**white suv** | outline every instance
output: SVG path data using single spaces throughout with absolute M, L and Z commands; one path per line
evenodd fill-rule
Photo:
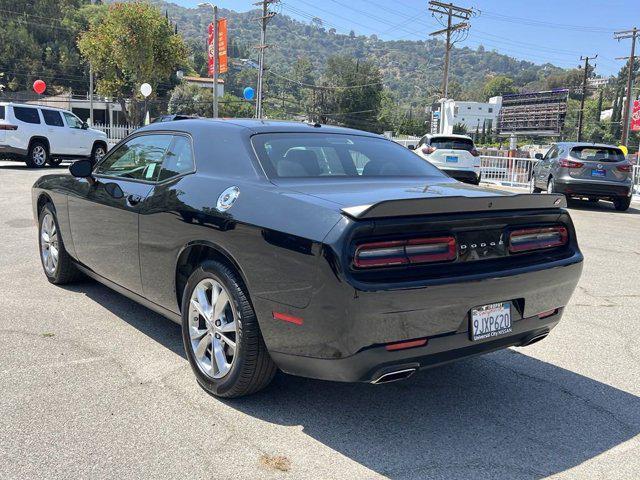
M 472 140 L 469 136 L 451 134 L 447 135 L 443 134 L 428 134 L 421 138 L 414 152 L 455 179 L 476 185 L 480 183 L 481 178 L 480 165 L 480 158 Z
M 102 158 L 107 153 L 107 135 L 103 132 L 88 128 L 88 125 L 70 111 L 50 107 L 0 102 L 0 158 L 15 159 L 25 161 L 29 167 L 42 167 L 46 164 L 57 166 L 65 159 L 91 158 L 94 163 Z

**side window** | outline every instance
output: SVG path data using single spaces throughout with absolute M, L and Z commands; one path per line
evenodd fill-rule
M 41 110 L 44 120 L 45 124 L 50 126 L 63 127 L 64 125 L 60 112 L 53 110 L 49 110 L 43 109 Z
M 19 120 L 26 123 L 35 124 L 41 124 L 40 119 L 37 108 L 20 107 L 14 106 L 13 108 L 14 112 L 14 116 Z
M 152 181 L 157 181 L 159 177 L 163 160 L 173 137 L 172 135 L 159 134 L 155 135 L 142 135 L 134 138 L 119 147 L 100 164 L 97 170 L 98 174 L 129 179 Z
M 5 118 L 5 106 L 1 105 L 0 106 L 0 120 L 4 120 Z
M 553 146 L 546 154 L 543 159 L 545 160 L 549 160 L 554 158 L 557 156 L 558 148 L 557 146 Z
M 195 171 L 195 166 L 190 138 L 183 136 L 174 136 L 171 146 L 166 153 L 159 177 L 159 182 L 185 173 L 189 173 Z
M 64 115 L 68 126 L 69 128 L 82 129 L 82 121 L 77 117 L 73 114 L 68 112 L 63 112 Z
M 420 140 L 416 148 L 419 147 L 420 147 L 426 143 L 427 137 L 425 136 L 423 136 Z

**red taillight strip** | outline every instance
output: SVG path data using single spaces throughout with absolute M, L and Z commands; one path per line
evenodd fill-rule
M 509 251 L 513 253 L 550 248 L 565 245 L 568 240 L 568 233 L 565 227 L 557 226 L 559 227 L 530 228 L 513 231 L 510 235 L 509 246 Z M 518 240 L 523 243 L 517 243 Z
M 569 159 L 561 159 L 559 163 L 560 168 L 561 167 L 570 168 L 580 168 L 584 166 L 585 165 L 581 162 L 576 161 Z
M 405 349 L 422 346 L 426 345 L 428 340 L 425 338 L 422 339 L 391 343 L 384 346 L 387 351 L 393 351 Z
M 625 172 L 631 172 L 632 170 L 632 165 L 630 163 L 619 165 L 616 167 L 618 171 Z
M 434 262 L 454 260 L 457 256 L 455 237 L 442 237 L 425 238 L 395 241 L 374 242 L 358 245 L 354 257 L 354 265 L 358 268 L 365 268 Z
M 303 324 L 303 320 L 302 318 L 279 312 L 272 312 L 273 318 L 279 320 L 295 324 L 296 325 L 301 325 Z

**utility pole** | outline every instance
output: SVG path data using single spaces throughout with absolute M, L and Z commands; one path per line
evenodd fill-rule
M 430 36 L 446 34 L 445 57 L 442 90 L 442 98 L 440 114 L 440 132 L 443 133 L 444 123 L 444 102 L 448 95 L 449 72 L 450 60 L 450 51 L 452 47 L 452 32 L 468 30 L 470 26 L 467 22 L 474 13 L 473 9 L 465 8 L 457 6 L 451 3 L 447 4 L 436 0 L 429 0 L 429 10 L 434 15 L 447 15 L 447 27 L 437 31 L 431 32 Z M 453 18 L 464 20 L 453 25 Z
M 587 83 L 589 68 L 589 60 L 597 58 L 597 54 L 592 57 L 587 56 L 585 57 L 580 56 L 580 60 L 585 62 L 584 66 L 584 70 L 582 90 L 581 101 L 578 120 L 577 142 L 581 142 L 582 138 L 582 132 L 584 113 L 584 107 L 587 90 Z
M 90 124 L 92 128 L 94 125 L 94 77 L 92 63 L 89 64 L 90 69 L 89 76 L 90 74 L 89 83 L 89 91 L 90 111 Z
M 626 101 L 623 108 L 622 133 L 621 144 L 628 147 L 628 136 L 630 123 L 630 119 L 629 117 L 631 109 L 632 93 L 632 85 L 635 62 L 635 48 L 636 40 L 640 31 L 636 26 L 632 30 L 622 31 L 614 33 L 614 38 L 619 41 L 623 39 L 631 38 L 631 53 L 629 59 L 629 68 L 626 89 Z
M 263 115 L 263 110 L 262 106 L 263 98 L 263 88 L 265 64 L 265 51 L 268 46 L 266 43 L 266 35 L 267 25 L 270 19 L 274 17 L 277 13 L 269 11 L 269 6 L 274 3 L 276 3 L 280 0 L 262 0 L 253 4 L 262 7 L 261 26 L 261 41 L 257 48 L 259 49 L 259 65 L 257 90 L 256 107 L 256 118 L 260 119 Z
M 213 12 L 213 37 L 212 41 L 213 55 L 213 91 L 212 110 L 213 118 L 218 118 L 218 90 L 219 68 L 219 44 L 218 21 L 218 7 L 210 3 L 199 3 L 197 7 L 204 7 L 208 6 L 212 8 Z

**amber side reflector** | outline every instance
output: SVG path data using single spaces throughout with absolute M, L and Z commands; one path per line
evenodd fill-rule
M 543 312 L 538 313 L 537 317 L 538 316 L 541 320 L 542 319 L 549 317 L 558 313 L 559 309 L 560 308 L 557 308 L 555 309 Z
M 273 316 L 274 319 L 283 321 L 295 324 L 296 325 L 301 325 L 303 324 L 303 320 L 302 318 L 279 312 L 272 312 Z
M 422 339 L 407 341 L 391 343 L 384 346 L 387 351 L 392 351 L 406 349 L 416 347 L 423 346 L 427 344 L 427 338 Z

